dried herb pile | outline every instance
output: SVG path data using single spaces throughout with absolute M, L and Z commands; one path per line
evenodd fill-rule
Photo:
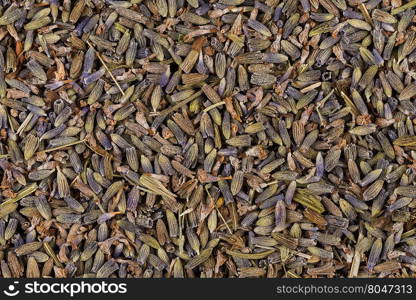
M 295 277 L 415 277 L 416 267 L 416 102 L 416 1 L 396 0 L 254 0 L 141 0 L 121 1 L 87 0 L 1 0 L 0 9 L 0 277 L 121 277 Z

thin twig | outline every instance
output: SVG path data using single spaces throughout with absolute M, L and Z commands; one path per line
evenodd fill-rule
M 15 130 L 9 114 L 7 114 L 8 121 L 12 132 L 15 133 Z
M 222 105 L 223 105 L 226 103 L 223 101 L 216 103 L 209 106 L 204 109 L 203 112 L 207 112 L 210 111 L 210 110 Z
M 27 126 L 29 122 L 30 122 L 34 115 L 31 111 L 27 116 L 23 123 L 21 124 L 16 133 L 18 135 L 20 135 L 24 130 Z
M 177 104 L 164 110 L 160 112 L 150 113 L 150 116 L 164 116 L 174 111 L 187 104 L 198 97 L 202 95 L 202 91 L 199 91 L 197 92 L 188 98 Z
M 123 90 L 121 88 L 119 84 L 114 76 L 111 72 L 107 65 L 105 63 L 101 56 L 101 54 L 96 50 L 95 49 L 89 41 L 87 39 L 87 44 L 92 48 L 103 65 L 118 88 L 124 97 L 125 94 Z
M 70 143 L 64 145 L 51 148 L 36 152 L 38 153 L 36 154 L 40 153 L 44 153 L 58 150 L 71 146 L 85 142 L 85 139 L 81 140 Z
M 86 146 L 95 153 L 103 157 L 108 157 L 113 160 L 117 162 L 120 162 L 117 158 L 112 155 L 108 153 L 107 152 L 103 154 L 104 153 L 101 153 L 95 149 L 89 144 L 87 139 L 84 140 Z M 103 151 L 105 151 L 104 149 Z
M 259 187 L 264 188 L 271 185 L 279 183 L 279 180 L 274 180 L 276 181 L 272 181 L 268 183 L 261 184 L 261 186 Z
M 230 228 L 228 225 L 228 224 L 224 218 L 221 213 L 215 205 L 215 208 L 220 217 L 228 230 L 229 230 L 230 234 L 233 234 L 232 230 Z
M 361 11 L 366 21 L 369 23 L 373 26 L 374 26 L 374 24 L 364 3 L 361 3 L 358 7 Z

